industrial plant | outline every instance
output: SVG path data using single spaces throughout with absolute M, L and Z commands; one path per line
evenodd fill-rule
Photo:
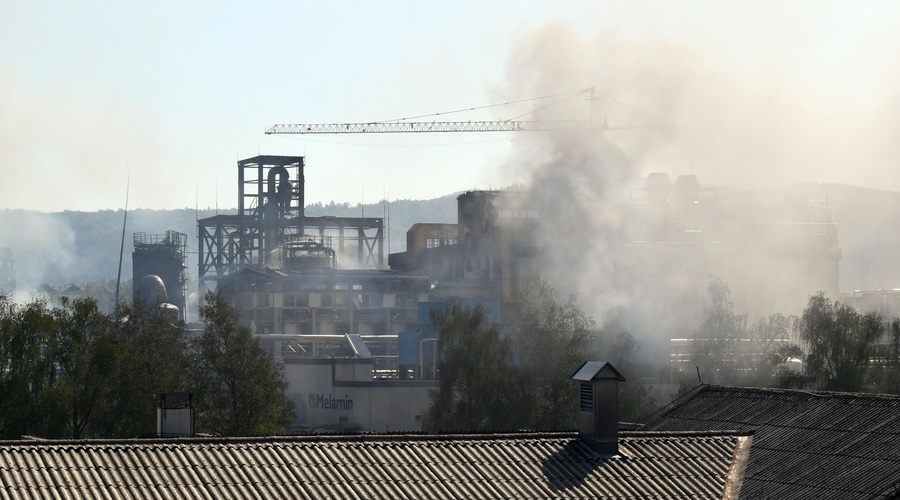
M 574 233 L 570 242 L 548 241 L 546 225 L 558 223 L 552 214 L 542 213 L 527 190 L 475 190 L 459 194 L 457 223 L 416 222 L 407 230 L 405 250 L 384 256 L 385 219 L 376 217 L 306 216 L 304 204 L 304 156 L 259 156 L 237 161 L 238 213 L 198 219 L 198 294 L 214 289 L 231 305 L 281 365 L 297 410 L 296 429 L 316 432 L 336 430 L 418 431 L 436 376 L 436 336 L 429 314 L 451 301 L 486 304 L 492 322 L 501 323 L 503 304 L 513 291 L 535 276 L 546 277 L 548 257 L 561 245 L 588 245 L 591 241 Z M 710 277 L 719 277 L 730 285 L 739 308 L 760 315 L 782 306 L 800 310 L 808 296 L 821 290 L 836 297 L 839 250 L 836 227 L 826 207 L 796 198 L 772 207 L 702 187 L 696 176 L 655 173 L 617 209 L 623 215 L 621 228 L 605 236 L 612 254 L 620 256 L 608 278 L 610 287 L 620 287 L 632 303 L 616 317 L 621 329 L 674 341 L 649 343 L 646 356 L 651 364 L 683 359 L 688 346 L 682 335 L 692 312 L 699 314 Z M 185 235 L 171 230 L 164 235 L 135 234 L 133 259 L 136 296 L 165 303 L 185 319 L 186 270 Z M 773 282 L 771 268 L 783 279 Z

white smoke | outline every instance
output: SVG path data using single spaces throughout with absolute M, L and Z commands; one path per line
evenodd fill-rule
M 595 87 L 601 113 L 610 127 L 647 127 L 631 130 L 612 130 L 602 133 L 528 135 L 516 141 L 515 155 L 504 168 L 507 178 L 520 182 L 526 178 L 533 202 L 543 217 L 542 244 L 551 250 L 546 276 L 566 293 L 579 293 L 581 303 L 602 325 L 628 308 L 632 317 L 640 312 L 643 298 L 635 295 L 618 268 L 630 259 L 621 222 L 627 217 L 628 198 L 650 172 L 667 172 L 671 177 L 694 172 L 702 184 L 751 187 L 779 186 L 791 182 L 864 182 L 887 171 L 889 154 L 897 151 L 896 142 L 870 133 L 877 123 L 887 124 L 847 104 L 826 102 L 817 88 L 794 88 L 780 81 L 778 76 L 749 78 L 710 63 L 700 50 L 665 41 L 634 43 L 609 34 L 587 39 L 560 23 L 552 23 L 517 39 L 506 69 L 504 82 L 493 89 L 497 100 L 513 101 Z M 586 119 L 590 106 L 585 94 L 526 116 L 530 102 L 514 113 L 528 119 Z M 709 283 L 689 279 L 676 267 L 663 274 L 669 288 L 677 291 L 672 300 L 698 301 Z M 789 281 L 789 277 L 773 274 L 772 282 Z M 870 160 L 867 168 L 847 168 L 860 166 L 860 157 Z
M 66 275 L 65 271 L 72 268 L 76 264 L 75 245 L 75 233 L 69 225 L 50 215 L 26 211 L 5 211 L 0 215 L 0 246 L 11 248 L 18 290 L 22 292 L 35 288 L 42 284 L 56 284 L 60 275 Z

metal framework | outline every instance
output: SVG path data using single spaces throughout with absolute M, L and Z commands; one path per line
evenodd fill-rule
M 266 129 L 265 133 L 269 135 L 278 134 L 328 134 L 373 133 L 464 132 L 511 132 L 568 130 L 598 128 L 602 130 L 609 130 L 606 125 L 596 126 L 585 120 L 537 121 L 506 121 L 409 122 L 382 122 L 360 123 L 310 124 L 285 124 L 275 125 Z
M 382 218 L 326 217 L 306 217 L 304 213 L 304 156 L 258 156 L 238 162 L 239 191 L 238 196 L 238 215 L 218 215 L 198 221 L 199 247 L 199 278 L 202 290 L 210 288 L 208 283 L 247 267 L 280 267 L 282 250 L 285 242 L 309 235 L 319 241 L 331 240 L 337 243 L 336 251 L 339 256 L 356 245 L 356 267 L 383 269 L 383 232 L 384 222 Z
M 597 103 L 600 99 L 595 88 L 589 88 L 570 93 L 571 97 L 588 94 L 587 100 L 590 104 L 590 120 L 536 120 L 530 121 L 508 120 L 480 121 L 409 121 L 405 119 L 388 121 L 360 123 L 302 124 L 279 124 L 266 128 L 265 135 L 285 134 L 346 134 L 369 133 L 421 133 L 425 132 L 438 133 L 461 132 L 527 132 L 571 130 L 604 131 L 658 128 L 642 126 L 610 127 L 606 121 L 600 114 Z M 533 100 L 561 96 L 557 95 L 526 100 Z M 485 106 L 462 111 L 468 111 L 494 106 Z M 422 118 L 433 114 L 412 118 Z

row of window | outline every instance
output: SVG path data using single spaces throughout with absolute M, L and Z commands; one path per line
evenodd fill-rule
M 273 294 L 263 293 L 259 294 L 243 293 L 237 296 L 236 306 L 243 309 L 254 308 L 282 307 L 287 308 L 343 308 L 354 304 L 359 308 L 412 308 L 417 306 L 418 300 L 416 294 L 343 293 L 290 293 L 280 294 L 282 304 L 273 304 L 273 300 L 277 300 Z

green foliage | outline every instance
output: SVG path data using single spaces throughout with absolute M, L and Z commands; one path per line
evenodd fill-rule
M 295 416 L 293 403 L 285 394 L 286 383 L 278 367 L 253 336 L 249 328 L 240 324 L 238 312 L 229 306 L 220 295 L 211 292 L 206 295 L 206 304 L 200 308 L 200 314 L 206 321 L 206 331 L 191 341 L 191 355 L 193 367 L 193 379 L 197 394 L 198 413 L 197 418 L 198 426 L 207 431 L 228 436 L 272 435 L 282 433 L 293 423 Z
M 798 345 L 790 343 L 791 332 L 797 330 L 797 318 L 776 313 L 766 318 L 761 318 L 748 327 L 747 314 L 736 314 L 729 299 L 730 291 L 727 284 L 720 280 L 713 280 L 708 287 L 710 304 L 703 322 L 694 336 L 691 349 L 692 365 L 698 367 L 703 383 L 736 386 L 795 387 L 801 385 L 803 379 L 785 366 L 788 359 L 803 356 Z M 697 384 L 695 372 L 683 373 L 681 392 L 685 392 Z
M 132 437 L 156 432 L 156 405 L 154 396 L 161 392 L 187 392 L 188 372 L 187 345 L 183 337 L 183 325 L 175 320 L 163 309 L 146 305 L 142 300 L 132 304 L 121 305 L 118 315 L 121 319 L 118 327 L 119 347 L 119 369 L 110 404 L 104 408 L 104 420 L 107 424 L 103 435 L 110 437 Z
M 0 439 L 14 439 L 27 434 L 44 433 L 47 415 L 44 409 L 50 396 L 49 385 L 54 360 L 48 351 L 54 332 L 54 322 L 44 302 L 38 301 L 19 306 L 6 296 L 0 296 L 0 367 L 0 394 L 4 395 L 0 409 Z
M 281 432 L 293 421 L 293 405 L 284 395 L 284 381 L 276 366 L 246 329 L 236 324 L 237 313 L 217 299 L 207 306 L 211 327 L 190 347 L 183 337 L 183 326 L 161 309 L 142 305 L 123 305 L 117 313 L 118 324 L 113 316 L 102 313 L 94 299 L 61 297 L 58 306 L 51 308 L 42 299 L 21 306 L 0 295 L 0 394 L 4 395 L 0 409 L 0 439 L 17 439 L 25 435 L 53 438 L 132 437 L 153 433 L 156 427 L 155 393 L 203 390 L 198 399 L 211 410 L 197 416 L 201 428 L 209 417 L 207 428 L 228 435 L 257 435 Z M 233 401 L 223 400 L 218 382 L 227 383 Z M 199 369 L 191 373 L 190 362 L 200 367 L 215 367 L 218 371 Z M 199 377 L 196 384 L 189 378 L 192 374 Z M 208 348 L 212 344 L 221 345 L 222 349 Z
M 573 429 L 577 412 L 577 390 L 569 378 L 586 358 L 586 349 L 595 322 L 578 309 L 573 296 L 563 302 L 555 290 L 544 282 L 535 280 L 520 288 L 511 295 L 504 311 L 505 329 L 489 323 L 482 305 L 467 309 L 453 302 L 443 311 L 432 313 L 432 321 L 439 335 L 439 388 L 431 394 L 432 405 L 426 416 L 424 429 L 434 431 L 489 431 L 522 429 L 545 430 Z
M 804 388 L 807 384 L 806 377 L 799 371 L 792 370 L 789 366 L 790 360 L 804 360 L 804 354 L 800 347 L 795 344 L 778 345 L 771 353 L 768 366 L 774 369 L 768 383 L 762 383 L 757 385 L 774 387 L 785 389 L 799 389 Z
M 49 349 L 53 360 L 55 374 L 52 378 L 50 390 L 53 403 L 50 414 L 67 415 L 65 419 L 58 417 L 53 421 L 61 423 L 62 435 L 74 438 L 93 437 L 94 412 L 109 400 L 114 385 L 118 362 L 118 340 L 113 332 L 113 324 L 110 318 L 100 312 L 96 301 L 91 299 L 69 299 L 63 296 L 60 308 L 55 308 L 51 313 L 55 322 L 54 335 Z
M 438 363 L 439 387 L 430 394 L 432 404 L 425 416 L 423 428 L 429 431 L 494 431 L 515 429 L 524 421 L 518 406 L 520 402 L 512 361 L 512 346 L 510 340 L 501 336 L 498 326 L 488 323 L 483 306 L 478 305 L 473 308 L 466 308 L 456 303 L 451 303 L 442 311 L 432 311 L 431 319 L 438 333 L 440 358 Z
M 879 345 L 876 351 L 875 362 L 873 368 L 873 380 L 875 391 L 881 393 L 900 394 L 900 319 L 895 318 L 890 325 L 889 337 L 887 345 Z
M 623 332 L 618 335 L 613 346 L 610 362 L 626 379 L 626 383 L 620 383 L 618 396 L 619 414 L 619 421 L 625 422 L 640 423 L 657 410 L 657 406 L 650 394 L 650 387 L 637 380 L 634 359 L 640 347 L 640 343 L 629 332 Z
M 720 281 L 713 281 L 709 289 L 711 304 L 704 322 L 698 330 L 693 343 L 693 359 L 700 368 L 704 383 L 790 388 L 812 387 L 821 390 L 844 391 L 870 391 L 886 393 L 900 393 L 900 319 L 891 324 L 889 345 L 878 345 L 885 328 L 882 320 L 877 313 L 861 314 L 848 305 L 833 302 L 820 293 L 811 297 L 801 318 L 773 314 L 747 327 L 746 315 L 736 315 L 728 298 L 728 286 Z M 690 374 L 683 373 L 682 392 L 697 384 Z M 800 373 L 789 368 L 792 360 L 802 360 L 805 372 Z M 803 348 L 786 340 L 797 336 L 802 340 Z
M 528 279 L 508 296 L 508 306 L 504 311 L 505 321 L 513 340 L 517 357 L 517 369 L 520 387 L 525 391 L 523 409 L 528 427 L 537 430 L 575 429 L 578 403 L 577 394 L 570 379 L 571 375 L 587 358 L 587 345 L 596 326 L 594 321 L 578 308 L 575 297 L 571 296 L 564 300 L 556 290 L 543 280 Z
M 876 353 L 876 344 L 883 330 L 881 318 L 875 313 L 860 314 L 848 305 L 830 301 L 820 292 L 811 298 L 803 314 L 801 324 L 801 337 L 807 346 L 806 369 L 808 374 L 815 377 L 820 388 L 827 390 L 846 391 L 859 391 L 864 389 L 870 380 L 870 360 L 874 358 Z
M 740 345 L 741 341 L 748 338 L 746 314 L 739 315 L 734 313 L 732 304 L 729 300 L 730 291 L 727 285 L 720 280 L 715 280 L 707 287 L 711 303 L 704 320 L 695 336 L 693 344 L 693 363 L 700 367 L 704 382 L 716 384 L 729 384 L 738 385 L 738 375 L 743 360 L 739 359 L 743 351 Z

